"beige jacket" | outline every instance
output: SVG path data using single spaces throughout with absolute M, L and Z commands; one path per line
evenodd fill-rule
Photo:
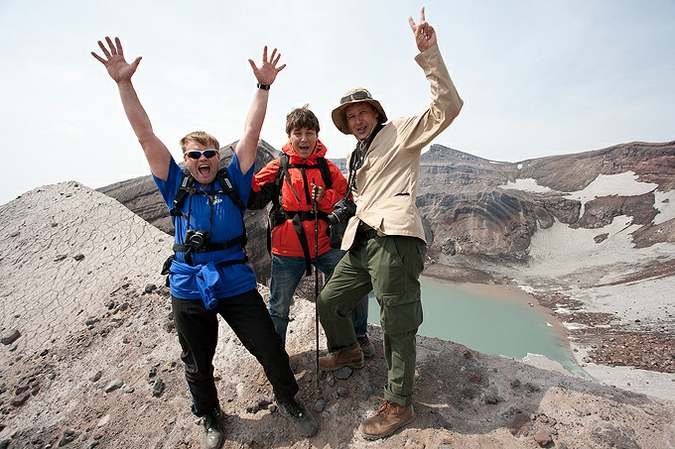
M 352 193 L 357 207 L 355 216 L 350 219 L 342 243 L 342 250 L 348 250 L 352 247 L 360 220 L 376 230 L 381 235 L 395 235 L 416 237 L 425 240 L 421 216 L 415 204 L 418 188 L 421 150 L 451 124 L 461 110 L 463 103 L 454 86 L 437 45 L 435 45 L 414 58 L 421 67 L 430 83 L 432 102 L 427 110 L 416 116 L 395 119 L 386 124 L 375 137 L 356 176 L 356 190 Z M 348 168 L 351 155 L 347 159 Z

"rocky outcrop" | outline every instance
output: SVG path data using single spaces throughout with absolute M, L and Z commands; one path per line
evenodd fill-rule
M 541 158 L 523 161 L 515 165 L 519 167 L 519 175 L 514 178 L 532 178 L 537 180 L 538 184 L 558 191 L 569 192 L 581 190 L 586 187 L 599 175 L 611 175 L 631 171 L 638 175 L 640 182 L 655 183 L 661 191 L 673 190 L 675 186 L 675 141 L 661 143 L 634 142 L 617 145 L 603 149 L 574 154 Z
M 629 223 L 643 226 L 634 235 L 635 245 L 642 246 L 663 242 L 674 242 L 673 223 L 655 225 L 654 219 L 659 213 L 655 205 L 654 191 L 666 192 L 673 189 L 673 174 L 675 170 L 675 143 L 651 144 L 634 142 L 605 149 L 578 154 L 543 158 L 512 163 L 490 161 L 435 144 L 422 156 L 421 181 L 417 205 L 422 213 L 431 257 L 460 255 L 501 260 L 527 260 L 531 237 L 539 229 L 545 229 L 558 222 L 577 228 L 593 229 L 604 227 L 620 216 L 629 217 Z M 601 175 L 614 175 L 633 172 L 637 182 L 654 184 L 652 191 L 635 195 L 607 194 L 585 202 L 571 197 L 574 192 L 582 191 Z M 530 181 L 535 189 L 528 190 L 514 187 L 520 181 Z

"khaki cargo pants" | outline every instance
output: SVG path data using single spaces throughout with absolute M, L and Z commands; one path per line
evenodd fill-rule
M 423 320 L 419 277 L 424 267 L 426 244 L 419 238 L 400 236 L 384 236 L 358 241 L 336 266 L 332 276 L 320 294 L 317 303 L 321 323 L 325 331 L 330 352 L 355 348 L 357 344 L 350 316 L 351 311 L 363 297 L 373 290 L 380 307 L 380 321 L 384 336 L 384 353 L 388 368 L 388 379 L 384 394 L 387 400 L 406 406 L 412 402 L 412 397 L 416 357 L 416 333 Z

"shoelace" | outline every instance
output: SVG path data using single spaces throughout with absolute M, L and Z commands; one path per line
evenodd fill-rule
M 384 398 L 378 398 L 382 403 L 379 409 L 377 410 L 376 415 L 378 415 L 382 413 L 386 413 L 386 412 L 389 407 L 389 401 Z

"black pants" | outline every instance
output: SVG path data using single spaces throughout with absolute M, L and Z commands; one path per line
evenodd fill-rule
M 276 332 L 271 318 L 260 294 L 255 289 L 238 296 L 220 299 L 217 308 L 210 311 L 205 308 L 201 300 L 185 300 L 173 297 L 172 304 L 177 333 L 182 349 L 181 358 L 185 365 L 185 375 L 193 401 L 192 412 L 201 417 L 219 404 L 213 373 L 214 369 L 212 363 L 218 339 L 218 328 L 217 313 L 222 316 L 248 351 L 255 356 L 263 368 L 277 398 L 281 402 L 288 402 L 292 400 L 299 388 L 290 366 L 289 357 L 283 346 L 281 338 Z

